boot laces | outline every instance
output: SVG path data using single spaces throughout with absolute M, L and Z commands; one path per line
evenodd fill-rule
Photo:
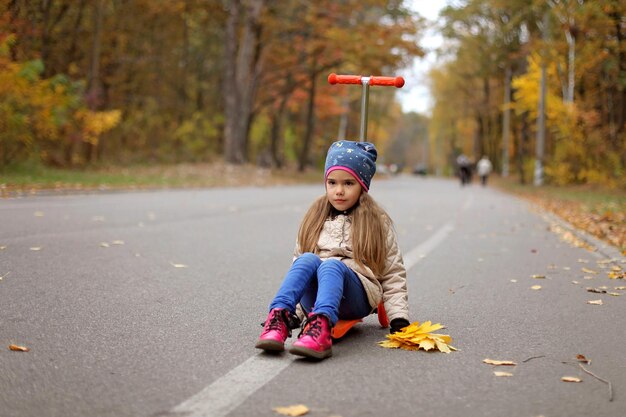
M 282 312 L 277 310 L 278 311 L 274 311 L 274 313 L 271 318 L 270 318 L 268 323 L 266 323 L 267 327 L 267 330 L 281 330 L 281 324 L 285 325 L 285 321 L 283 317 Z
M 265 322 L 260 324 L 265 328 L 265 332 L 273 330 L 278 331 L 282 331 L 282 326 L 280 325 L 285 325 L 287 329 L 287 336 L 291 338 L 293 325 L 295 323 L 297 328 L 298 320 L 295 315 L 291 314 L 285 310 L 276 310 L 270 318 Z
M 303 335 L 308 335 L 316 338 L 320 336 L 322 331 L 322 315 L 315 315 L 310 317 L 305 321 L 303 330 L 300 333 L 299 337 Z

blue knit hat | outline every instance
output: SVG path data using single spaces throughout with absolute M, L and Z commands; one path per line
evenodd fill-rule
M 366 192 L 369 190 L 370 182 L 376 171 L 377 150 L 373 144 L 368 142 L 358 142 L 342 140 L 333 143 L 330 147 L 327 154 L 325 165 L 325 179 L 328 177 L 329 173 L 335 170 L 343 170 L 353 175 L 359 182 Z

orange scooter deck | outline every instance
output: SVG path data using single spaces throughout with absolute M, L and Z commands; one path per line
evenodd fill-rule
M 363 321 L 363 319 L 355 319 L 353 320 L 340 320 L 336 323 L 331 332 L 331 338 L 338 339 L 344 336 L 352 327 L 358 323 Z M 377 308 L 377 314 L 380 325 L 385 328 L 389 326 L 389 322 L 384 306 L 383 302 L 380 302 Z

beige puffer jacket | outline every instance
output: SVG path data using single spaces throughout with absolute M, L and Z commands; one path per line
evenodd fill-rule
M 322 260 L 331 259 L 338 259 L 342 261 L 358 275 L 365 289 L 372 310 L 377 307 L 380 301 L 384 299 L 384 306 L 390 321 L 396 318 L 403 318 L 408 320 L 408 301 L 406 277 L 406 271 L 400 251 L 397 244 L 396 234 L 390 223 L 387 234 L 388 255 L 384 273 L 378 277 L 367 267 L 360 267 L 355 260 L 354 262 L 350 238 L 351 234 L 351 216 L 340 214 L 335 217 L 326 220 L 318 241 L 318 254 Z M 302 254 L 300 248 L 297 243 L 294 253 L 294 260 Z

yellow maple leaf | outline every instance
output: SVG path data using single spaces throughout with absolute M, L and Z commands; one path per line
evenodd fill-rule
M 425 338 L 427 339 L 424 339 L 420 342 L 419 347 L 427 351 L 428 351 L 432 349 L 435 347 L 435 341 L 431 339 Z
M 452 342 L 452 338 L 448 335 L 429 333 L 444 328 L 444 326 L 438 323 L 433 325 L 431 321 L 427 321 L 423 323 L 415 322 L 395 333 L 386 336 L 388 340 L 377 342 L 381 347 L 390 348 L 399 348 L 404 350 L 415 351 L 422 349 L 426 351 L 435 350 L 435 349 L 445 353 L 449 353 L 456 349 L 448 344 Z

